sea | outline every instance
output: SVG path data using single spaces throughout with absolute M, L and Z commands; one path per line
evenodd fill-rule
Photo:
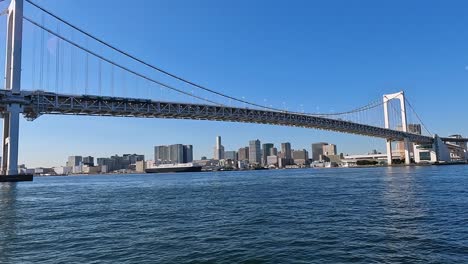
M 158 174 L 98 175 L 76 176 L 51 176 L 35 177 L 34 182 L 0 183 L 0 263 L 414 263 L 468 263 L 468 165 L 448 166 L 305 169 Z

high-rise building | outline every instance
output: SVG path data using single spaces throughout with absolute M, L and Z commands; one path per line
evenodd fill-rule
M 116 155 L 112 156 L 109 158 L 97 158 L 97 165 L 103 167 L 101 166 L 105 166 L 105 172 L 109 172 L 117 170 L 125 169 L 129 169 L 129 165 L 135 164 L 139 162 L 144 161 L 144 155 L 134 154 L 123 154 L 123 156 Z
M 237 152 L 235 151 L 225 151 L 224 154 L 224 159 L 228 160 L 228 159 L 233 161 L 237 161 Z
M 83 160 L 82 157 L 83 156 L 69 156 L 68 159 L 67 163 L 67 167 L 73 167 L 81 165 Z
M 189 163 L 193 161 L 193 146 L 191 145 L 183 145 L 183 162 L 185 163 Z
M 173 163 L 182 163 L 185 161 L 183 160 L 184 154 L 184 148 L 182 144 L 174 144 L 169 146 L 169 151 L 170 161 Z
M 270 151 L 269 155 L 272 156 L 277 156 L 278 154 L 277 148 L 274 147 L 270 149 Z
M 312 159 L 315 161 L 319 161 L 324 154 L 324 146 L 328 145 L 328 143 L 323 142 L 319 142 L 317 143 L 313 143 L 312 146 Z
M 293 151 L 293 159 L 295 160 L 299 159 L 304 160 L 308 160 L 309 158 L 309 154 L 307 150 L 303 149 L 301 150 L 297 150 Z
M 262 146 L 262 165 L 266 166 L 267 164 L 267 158 L 270 154 L 271 153 L 271 149 L 274 148 L 274 144 L 270 143 L 264 143 Z
M 293 159 L 295 164 L 298 165 L 304 165 L 309 164 L 309 154 L 307 150 L 303 149 L 301 150 L 297 150 L 293 151 Z
M 155 163 L 159 164 L 170 163 L 169 150 L 168 146 L 155 146 L 154 149 L 154 159 Z
M 335 144 L 328 144 L 323 146 L 323 155 L 327 156 L 330 155 L 337 155 L 337 148 Z
M 221 143 L 221 138 L 222 137 L 218 136 L 216 138 L 216 144 L 214 150 L 214 158 L 215 160 L 219 160 L 224 159 L 224 147 Z
M 238 160 L 240 161 L 244 161 L 249 160 L 249 147 L 243 147 L 238 150 Z
M 258 140 L 253 140 L 249 141 L 249 163 L 254 164 L 261 164 L 262 160 L 261 159 L 261 151 L 260 140 L 256 139 Z
M 83 157 L 82 160 L 83 165 L 92 166 L 94 166 L 94 157 L 90 156 L 86 156 L 88 157 Z
M 193 161 L 193 145 L 172 144 L 174 145 L 162 146 L 155 146 L 154 162 L 157 164 L 178 163 L 187 163 Z
M 284 143 L 281 143 L 281 149 L 282 157 L 287 159 L 291 159 L 292 157 L 291 148 L 291 144 L 288 142 Z

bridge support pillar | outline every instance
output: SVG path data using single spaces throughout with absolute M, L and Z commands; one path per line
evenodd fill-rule
M 3 132 L 3 149 L 2 170 L 2 174 L 7 175 L 18 175 L 18 159 L 19 137 L 19 126 L 20 106 L 17 104 L 12 104 L 9 108 L 8 113 L 4 114 L 4 118 L 3 123 L 4 127 Z
M 23 0 L 12 0 L 8 8 L 7 24 L 5 68 L 5 89 L 10 91 L 14 94 L 20 94 L 21 82 L 21 65 L 22 43 L 23 17 Z M 22 105 L 15 103 L 11 103 L 8 107 L 5 113 L 2 113 L 4 119 L 3 138 L 2 144 L 3 148 L 2 174 L 13 175 L 18 174 L 18 157 L 19 135 L 19 116 L 22 109 Z
M 386 141 L 387 157 L 387 163 L 388 165 L 392 165 L 393 161 L 392 163 L 392 143 L 391 139 L 387 139 Z
M 405 164 L 408 165 L 411 163 L 410 148 L 410 143 L 408 139 L 406 137 L 404 140 L 404 148 L 405 160 Z

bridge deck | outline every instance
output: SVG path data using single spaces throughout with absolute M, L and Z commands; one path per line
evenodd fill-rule
M 19 94 L 15 95 L 3 89 L 0 93 L 0 112 L 9 104 L 17 102 L 22 104 L 25 117 L 32 120 L 44 114 L 77 115 L 104 116 L 159 118 L 204 120 L 254 123 L 290 126 L 319 129 L 389 139 L 400 140 L 407 138 L 412 142 L 419 143 L 432 143 L 434 138 L 420 135 L 341 120 L 330 119 L 323 117 L 288 112 L 270 111 L 255 109 L 199 104 L 154 101 L 142 99 L 135 99 L 114 97 L 58 94 L 40 91 L 23 91 Z

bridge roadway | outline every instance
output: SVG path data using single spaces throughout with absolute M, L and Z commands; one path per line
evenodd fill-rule
M 169 102 L 103 96 L 73 95 L 59 94 L 41 91 L 21 91 L 18 95 L 6 90 L 0 90 L 0 112 L 4 112 L 9 103 L 20 103 L 23 107 L 23 114 L 29 120 L 33 120 L 41 115 L 48 114 L 130 117 L 184 119 L 239 122 L 265 124 L 289 126 L 319 129 L 389 139 L 397 141 L 407 138 L 412 142 L 423 144 L 431 143 L 435 140 L 431 137 L 409 133 L 341 120 L 331 119 L 323 117 L 296 113 L 232 107 L 200 104 Z

